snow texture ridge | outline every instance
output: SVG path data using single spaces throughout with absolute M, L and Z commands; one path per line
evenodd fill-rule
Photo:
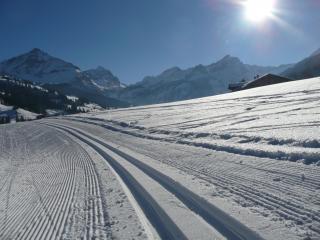
M 246 155 L 261 157 L 266 157 L 283 160 L 298 161 L 310 164 L 320 164 L 320 135 L 318 114 L 320 114 L 318 104 L 319 104 L 320 84 L 319 78 L 274 85 L 241 92 L 175 103 L 159 105 L 153 105 L 125 110 L 115 110 L 107 113 L 93 114 L 88 117 L 84 116 L 84 121 L 92 120 L 97 123 L 116 130 L 144 138 L 150 138 L 168 141 L 177 141 L 184 144 L 189 144 L 217 150 Z

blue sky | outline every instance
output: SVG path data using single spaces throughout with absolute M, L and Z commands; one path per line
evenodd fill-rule
M 209 64 L 218 60 L 227 54 L 239 57 L 245 63 L 264 65 L 275 65 L 285 63 L 291 63 L 302 59 L 320 47 L 320 0 L 277 0 L 278 17 L 281 21 L 267 21 L 262 24 L 251 23 L 245 19 L 243 6 L 237 4 L 237 0 L 26 0 L 0 0 L 0 27 L 1 31 L 0 44 L 0 61 L 38 47 L 53 55 L 71 62 L 83 69 L 93 68 L 100 65 L 109 69 L 124 82 L 131 83 L 141 80 L 145 75 L 155 75 L 170 67 L 177 66 L 184 68 L 200 64 Z

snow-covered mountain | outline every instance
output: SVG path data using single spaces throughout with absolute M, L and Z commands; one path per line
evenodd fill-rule
M 81 77 L 81 73 L 80 69 L 76 66 L 72 64 L 55 57 L 53 57 L 41 50 L 36 48 L 29 52 L 10 59 L 0 63 L 0 72 L 4 74 L 8 74 L 22 79 L 35 81 L 35 82 L 56 84 L 57 83 L 62 83 L 75 81 Z
M 118 96 L 121 99 L 125 99 L 130 102 L 137 105 L 158 103 L 189 99 L 213 95 L 228 92 L 228 84 L 238 82 L 243 79 L 247 80 L 251 80 L 254 76 L 269 73 L 273 73 L 277 74 L 282 72 L 292 65 L 283 65 L 276 67 L 266 67 L 244 64 L 238 58 L 228 55 L 217 62 L 207 66 L 203 65 L 198 65 L 194 67 L 184 70 L 177 67 L 171 68 L 156 76 L 150 76 L 145 78 L 140 82 L 129 87 L 120 92 Z
M 113 75 L 111 71 L 108 70 L 103 67 L 100 66 L 95 69 L 91 69 L 83 72 L 85 74 L 90 78 L 97 87 L 103 90 L 109 89 L 108 90 L 121 88 L 125 86 L 125 85 L 121 83 L 117 77 Z
M 29 52 L 7 60 L 0 63 L 0 73 L 14 76 L 26 80 L 30 80 L 41 83 L 48 84 L 74 83 L 81 82 L 87 85 L 92 85 L 89 87 L 95 87 L 101 90 L 120 88 L 124 86 L 124 84 L 120 83 L 119 79 L 113 75 L 111 71 L 107 70 L 103 67 L 99 67 L 95 69 L 85 71 L 81 71 L 81 69 L 73 64 L 52 56 L 45 52 L 37 48 L 35 48 Z
M 129 104 L 123 102 L 106 96 L 105 91 L 108 89 L 116 89 L 124 86 L 111 72 L 99 66 L 96 70 L 83 71 L 78 67 L 61 59 L 54 57 L 43 51 L 37 48 L 35 48 L 29 52 L 7 60 L 0 63 L 0 74 L 9 75 L 13 77 L 39 83 L 44 85 L 51 90 L 57 90 L 61 93 L 68 95 L 73 95 L 78 97 L 87 99 L 89 101 L 99 104 L 104 107 L 119 107 L 128 106 Z
M 320 76 L 320 49 L 318 49 L 318 50 L 311 54 L 310 56 L 299 62 L 292 67 L 283 72 L 282 75 L 293 79 L 300 79 L 316 77 Z

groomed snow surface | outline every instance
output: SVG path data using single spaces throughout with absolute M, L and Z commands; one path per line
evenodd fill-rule
M 316 78 L 254 89 L 211 97 L 180 102 L 48 119 L 31 122 L 4 125 L 0 127 L 0 239 L 320 239 L 320 173 L 319 169 L 320 151 L 320 78 Z

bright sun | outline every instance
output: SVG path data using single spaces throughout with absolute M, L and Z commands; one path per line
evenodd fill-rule
M 274 11 L 275 4 L 275 0 L 246 0 L 244 3 L 246 10 L 246 17 L 251 21 L 256 22 L 260 22 L 272 16 Z

